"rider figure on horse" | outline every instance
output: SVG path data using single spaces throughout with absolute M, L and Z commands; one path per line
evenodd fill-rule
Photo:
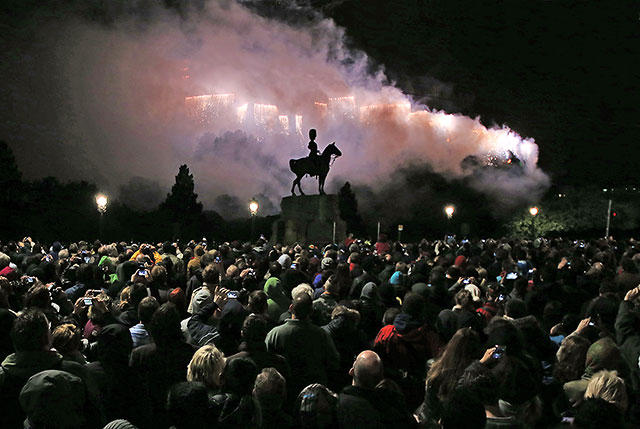
M 311 161 L 313 168 L 313 174 L 309 175 L 317 175 L 318 165 L 318 161 L 320 153 L 318 149 L 317 143 L 315 141 L 317 134 L 316 129 L 309 129 L 309 136 L 310 140 L 308 144 L 308 148 L 310 151 L 309 156 L 309 160 Z

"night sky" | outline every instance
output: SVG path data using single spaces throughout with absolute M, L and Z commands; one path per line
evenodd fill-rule
M 594 2 L 590 1 L 428 1 L 406 0 L 394 2 L 380 0 L 310 1 L 299 3 L 320 12 L 345 29 L 347 47 L 364 51 L 369 56 L 371 72 L 383 68 L 388 80 L 414 99 L 433 108 L 480 118 L 486 127 L 505 124 L 525 138 L 533 138 L 539 147 L 539 165 L 551 178 L 553 184 L 637 184 L 636 172 L 640 154 L 636 142 L 640 126 L 638 103 L 640 8 L 637 1 Z M 4 83 L 0 88 L 0 139 L 7 141 L 14 150 L 27 179 L 53 173 L 45 167 L 53 157 L 61 178 L 69 180 L 69 171 L 100 182 L 100 176 L 91 176 L 93 166 L 74 160 L 66 167 L 68 144 L 54 134 L 72 119 L 64 115 L 69 76 L 48 76 L 48 65 L 60 61 L 60 53 L 48 47 L 45 28 L 53 29 L 53 39 L 64 41 L 67 35 L 55 32 L 57 23 L 72 16 L 97 26 L 108 28 L 124 18 L 136 20 L 142 26 L 153 18 L 156 2 L 63 1 L 43 2 L 3 1 L 0 40 L 0 77 Z M 305 8 L 292 12 L 292 1 L 252 2 L 241 2 L 262 15 L 282 20 L 299 28 L 304 26 Z M 167 1 L 161 5 L 177 17 L 203 2 Z M 162 185 L 166 186 L 176 172 L 170 171 Z M 96 123 L 94 129 L 108 128 L 108 123 Z M 34 94 L 43 96 L 49 104 L 42 104 Z M 188 33 L 189 25 L 187 20 L 181 27 Z M 73 149 L 82 154 L 82 146 Z

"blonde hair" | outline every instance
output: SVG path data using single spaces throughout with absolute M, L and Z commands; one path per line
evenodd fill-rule
M 589 382 L 584 396 L 585 399 L 592 398 L 600 398 L 616 406 L 623 413 L 626 411 L 628 402 L 627 394 L 625 384 L 623 379 L 619 377 L 617 371 L 602 370 L 593 375 Z
M 313 301 L 314 292 L 313 288 L 308 284 L 306 283 L 302 283 L 292 289 L 291 295 L 293 300 L 294 300 L 299 296 L 305 293 L 310 296 L 310 297 Z
M 194 354 L 188 366 L 187 377 L 187 381 L 198 381 L 202 382 L 209 387 L 219 387 L 221 384 L 221 376 L 226 363 L 226 359 L 222 351 L 211 345 L 205 345 L 197 350 Z

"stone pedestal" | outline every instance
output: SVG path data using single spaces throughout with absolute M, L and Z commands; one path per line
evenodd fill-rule
M 335 221 L 335 234 L 336 242 L 343 241 L 346 237 L 346 223 L 339 216 L 338 199 L 337 195 L 306 195 L 284 197 L 281 202 L 281 216 L 278 225 L 278 237 L 282 237 L 284 244 L 300 243 L 309 244 L 326 244 L 332 242 L 334 223 Z

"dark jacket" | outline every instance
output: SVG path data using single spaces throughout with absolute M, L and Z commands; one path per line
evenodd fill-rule
M 640 390 L 640 373 L 638 369 L 638 365 L 640 354 L 640 333 L 635 315 L 632 311 L 633 304 L 627 301 L 622 301 L 620 303 L 615 325 L 616 342 L 619 344 L 622 355 L 630 369 L 630 376 L 633 388 L 636 391 Z
M 339 395 L 338 410 L 338 420 L 341 428 L 346 428 L 381 429 L 385 428 L 380 411 L 385 407 L 381 403 L 376 391 L 372 389 L 367 389 L 357 386 L 346 386 Z
M 26 417 L 18 401 L 20 392 L 30 377 L 42 371 L 54 369 L 68 372 L 81 378 L 85 384 L 87 397 L 91 415 L 87 416 L 86 422 L 91 427 L 101 428 L 105 423 L 95 384 L 83 366 L 75 362 L 63 360 L 63 356 L 54 351 L 22 351 L 7 356 L 0 367 L 0 414 L 2 422 L 1 426 L 9 428 L 21 428 Z
M 212 343 L 219 347 L 222 345 L 222 337 L 216 326 L 207 325 L 208 321 L 218 307 L 218 305 L 213 302 L 203 307 L 191 317 L 187 325 L 188 327 L 189 333 L 195 344 L 201 346 Z
M 167 427 L 167 421 L 165 410 L 167 392 L 172 385 L 178 382 L 186 381 L 187 369 L 193 355 L 198 348 L 180 341 L 176 341 L 160 346 L 154 343 L 141 346 L 133 350 L 130 361 L 130 366 L 141 375 L 144 392 L 150 400 L 153 413 L 153 422 L 148 426 L 161 427 Z
M 289 380 L 291 376 L 289 365 L 286 359 L 281 355 L 267 351 L 266 345 L 264 342 L 258 343 L 250 343 L 242 342 L 239 347 L 239 352 L 227 358 L 228 361 L 237 358 L 247 358 L 254 362 L 259 371 L 265 368 L 272 367 L 276 369 L 286 380 Z

